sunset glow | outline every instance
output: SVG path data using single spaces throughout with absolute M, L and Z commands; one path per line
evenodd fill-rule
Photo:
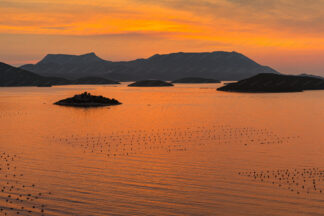
M 324 46 L 323 27 L 324 15 L 322 9 L 324 5 L 324 1 L 280 0 L 177 0 L 121 0 L 117 1 L 107 0 L 72 0 L 68 1 L 58 0 L 5 0 L 0 2 L 0 60 L 15 65 L 38 61 L 45 55 L 49 53 L 57 53 L 80 54 L 93 51 L 99 56 L 108 60 L 127 60 L 150 56 L 156 53 L 214 51 L 219 50 L 230 51 L 234 50 L 243 53 L 262 64 L 268 65 L 284 73 L 303 73 L 324 74 Z

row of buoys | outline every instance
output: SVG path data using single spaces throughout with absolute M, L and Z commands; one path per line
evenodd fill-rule
M 2 152 L 0 155 L 0 214 L 5 215 L 31 215 L 35 214 L 40 215 L 45 215 L 45 205 L 41 204 L 41 200 L 44 194 L 38 191 L 35 184 L 30 184 L 24 183 L 24 174 L 18 172 L 15 164 L 17 157 L 16 155 L 12 155 L 6 152 Z M 46 193 L 51 195 L 51 192 Z
M 240 128 L 236 127 L 231 127 L 227 125 L 210 125 L 208 126 L 178 128 L 168 128 L 145 130 L 125 130 L 113 132 L 106 134 L 102 134 L 94 135 L 86 134 L 82 136 L 75 134 L 63 137 L 58 136 L 44 137 L 48 140 L 59 143 L 67 144 L 73 147 L 84 149 L 84 152 L 90 152 L 106 154 L 108 157 L 113 156 L 127 156 L 136 154 L 162 150 L 165 152 L 186 151 L 195 146 L 203 146 L 207 144 L 238 144 L 247 146 L 249 144 L 287 144 L 298 137 L 281 137 L 266 129 L 259 129 L 247 127 Z
M 303 192 L 308 194 L 312 192 L 324 193 L 324 169 L 316 168 L 305 168 L 301 169 L 283 169 L 269 170 L 251 171 L 239 172 L 238 175 L 246 177 L 253 179 L 253 180 L 278 186 L 278 187 L 285 188 L 292 192 L 299 194 Z

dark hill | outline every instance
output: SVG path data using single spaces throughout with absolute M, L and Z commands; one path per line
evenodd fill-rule
M 24 65 L 21 68 L 37 73 L 44 76 L 56 76 L 71 79 L 75 79 L 83 77 L 94 76 L 104 77 L 108 79 L 125 81 L 136 80 L 154 79 L 167 80 L 174 80 L 186 77 L 207 77 L 219 80 L 240 80 L 261 73 L 279 73 L 269 67 L 260 65 L 252 60 L 241 54 L 236 52 L 216 52 L 194 53 L 186 53 L 180 52 L 162 55 L 158 54 L 146 59 L 139 59 L 132 61 L 117 62 L 105 61 L 98 57 L 93 53 L 78 56 L 72 55 L 48 55 L 41 61 L 34 65 Z
M 128 86 L 133 87 L 162 87 L 173 86 L 173 84 L 163 81 L 159 80 L 144 80 L 142 81 L 138 81 L 134 83 L 128 85 Z
M 100 74 L 109 72 L 109 65 L 112 64 L 108 61 L 103 60 L 95 55 L 96 54 L 92 53 L 87 54 L 78 56 L 74 55 L 53 54 L 49 54 L 43 59 L 35 65 L 31 64 L 25 65 L 20 68 L 34 72 L 40 75 L 45 76 L 54 76 L 63 77 L 67 79 L 76 79 L 84 77 L 91 77 L 96 76 Z
M 78 56 L 74 55 L 54 54 L 48 54 L 44 59 L 39 62 L 39 64 L 47 64 L 51 63 L 56 64 L 80 64 L 80 62 L 82 62 L 88 64 L 95 62 L 98 62 L 105 61 L 100 58 L 94 53 L 89 53 L 87 54 L 82 55 Z
M 67 80 L 62 78 L 50 77 L 44 77 L 34 73 L 18 68 L 16 68 L 12 66 L 0 62 L 0 86 L 4 87 L 7 86 L 30 86 L 61 85 L 68 84 L 71 82 Z
M 171 83 L 220 83 L 220 81 L 218 80 L 205 78 L 195 77 L 187 77 L 189 78 L 184 78 L 176 80 L 175 80 Z
M 78 79 L 77 79 L 73 81 L 73 84 L 83 85 L 87 85 L 102 84 L 121 84 L 118 82 L 114 81 L 103 78 L 97 77 L 86 77 Z
M 97 77 L 86 77 L 82 78 L 72 81 L 64 78 L 54 77 L 48 77 L 42 76 L 26 70 L 14 67 L 4 63 L 0 63 L 0 86 L 4 87 L 15 86 L 30 86 L 49 87 L 53 85 L 61 85 L 84 84 L 88 85 L 99 84 L 120 84 L 114 81 L 103 78 Z
M 324 79 L 324 77 L 310 74 L 300 74 L 300 76 L 309 77 L 317 78 L 322 79 Z
M 245 92 L 298 92 L 306 90 L 324 90 L 324 80 L 318 78 L 306 76 L 281 75 L 276 74 L 260 74 L 250 78 L 242 80 L 238 82 L 234 83 L 230 83 L 217 89 L 220 91 Z

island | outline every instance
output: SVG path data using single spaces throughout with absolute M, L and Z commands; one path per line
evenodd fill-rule
M 113 97 L 112 99 L 106 98 L 102 96 L 94 96 L 87 92 L 84 92 L 84 93 L 77 95 L 76 95 L 73 97 L 61 100 L 53 104 L 58 105 L 64 106 L 81 107 L 98 107 L 105 106 L 120 105 L 121 103 L 115 99 Z
M 73 84 L 78 85 L 95 85 L 112 84 L 119 84 L 121 83 L 111 80 L 100 77 L 82 77 L 84 78 L 80 78 L 73 81 Z
M 264 74 L 259 74 L 250 78 L 239 81 L 234 83 L 230 83 L 221 87 L 216 90 L 220 91 L 241 92 L 254 92 L 266 93 L 289 92 L 300 92 L 306 90 L 324 90 L 324 80 L 319 78 L 308 76 L 304 76 L 286 75 L 267 73 L 262 73 Z
M 199 83 L 220 83 L 220 81 L 215 79 L 208 78 L 196 77 L 185 77 L 187 78 L 178 79 L 173 81 L 172 83 L 186 83 L 190 84 Z
M 128 85 L 130 87 L 166 87 L 173 86 L 173 84 L 171 83 L 159 80 L 144 80 L 140 81 L 137 81 L 133 83 Z
M 45 83 L 37 85 L 37 87 L 52 87 L 52 85 L 48 83 Z

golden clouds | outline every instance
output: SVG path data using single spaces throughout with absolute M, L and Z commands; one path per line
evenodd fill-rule
M 99 0 L 91 1 L 68 1 L 68 3 L 60 0 L 54 1 L 42 0 L 44 1 L 29 1 L 13 0 L 0 2 L 0 33 L 22 33 L 45 34 L 85 35 L 108 34 L 131 32 L 184 32 L 193 31 L 195 27 L 182 23 L 178 17 L 184 17 L 185 12 L 178 12 L 171 9 L 161 9 L 156 6 L 144 5 L 123 0 L 118 1 L 118 4 L 113 1 L 103 1 Z
M 273 56 L 286 53 L 290 55 L 294 52 L 324 51 L 324 41 L 323 37 L 324 29 L 324 12 L 323 14 L 324 0 L 182 0 L 52 0 L 0 0 L 0 35 L 18 35 L 28 35 L 35 48 L 38 46 L 37 41 L 38 36 L 63 45 L 62 52 L 88 50 L 99 51 L 104 58 L 108 50 L 101 48 L 102 44 L 108 44 L 111 48 L 108 53 L 121 52 L 115 57 L 122 57 L 122 52 L 132 52 L 134 58 L 148 56 L 157 52 L 192 51 L 236 50 L 252 56 Z M 72 46 L 74 41 L 78 41 L 83 45 L 79 49 L 77 45 Z M 0 41 L 9 53 L 13 49 Z M 57 49 L 58 46 L 53 46 L 47 52 Z M 132 58 L 128 55 L 124 58 Z M 46 44 L 41 48 L 45 49 Z
M 169 33 L 197 39 L 201 34 L 201 39 L 217 38 L 222 39 L 227 38 L 232 40 L 236 38 L 233 42 L 242 38 L 248 39 L 250 37 L 261 40 L 265 37 L 277 35 L 276 39 L 285 38 L 299 38 L 301 33 L 305 37 L 319 38 L 324 30 L 324 16 L 321 9 L 324 5 L 324 1 L 280 0 L 175 0 L 96 0 L 72 0 L 68 1 L 58 0 L 2 0 L 0 4 L 0 33 L 56 34 L 65 35 L 86 35 L 117 34 L 134 32 L 141 33 L 159 33 L 163 36 Z M 262 45 L 267 42 L 258 42 Z

